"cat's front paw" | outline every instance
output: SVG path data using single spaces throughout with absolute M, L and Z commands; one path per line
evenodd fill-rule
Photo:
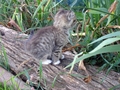
M 47 60 L 42 61 L 43 66 L 44 65 L 47 65 L 52 63 L 52 60 L 47 59 Z
M 61 63 L 61 61 L 59 59 L 58 61 L 53 63 L 53 65 L 57 65 Z

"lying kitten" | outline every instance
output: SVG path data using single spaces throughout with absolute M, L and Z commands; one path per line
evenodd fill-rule
M 59 58 L 60 59 L 62 59 L 62 49 L 68 42 L 68 35 L 69 29 L 73 27 L 74 24 L 75 26 L 75 19 L 76 21 L 75 14 L 73 11 L 67 10 L 59 10 L 56 15 L 55 14 L 53 26 L 50 26 L 42 28 L 36 32 L 26 44 L 26 49 L 36 58 L 40 60 L 42 60 L 42 64 L 48 64 L 53 63 L 51 64 L 58 65 L 60 62 Z

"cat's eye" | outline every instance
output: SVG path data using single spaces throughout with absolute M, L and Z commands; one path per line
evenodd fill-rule
M 75 21 L 77 20 L 73 20 L 73 23 L 77 22 Z

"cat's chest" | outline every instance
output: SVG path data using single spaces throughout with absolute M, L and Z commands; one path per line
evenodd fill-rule
M 56 36 L 56 43 L 58 44 L 62 44 L 63 46 L 67 44 L 69 40 L 68 41 L 69 36 L 66 34 L 62 32 L 61 33 L 57 33 Z

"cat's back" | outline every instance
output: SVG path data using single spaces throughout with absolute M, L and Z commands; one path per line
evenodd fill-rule
M 26 47 L 26 49 L 31 52 L 35 49 L 37 48 L 38 49 L 39 48 L 40 50 L 40 48 L 44 50 L 44 49 L 48 49 L 51 48 L 52 50 L 52 45 L 53 47 L 55 43 L 55 39 L 56 35 L 55 37 L 57 30 L 54 26 L 46 26 L 48 27 L 44 27 L 40 29 L 37 31 L 36 32 L 31 38 L 28 42 L 27 40 Z
M 46 26 L 48 27 L 44 27 L 40 29 L 32 36 L 31 41 L 32 42 L 38 40 L 39 38 L 43 38 L 47 37 L 51 38 L 49 37 L 53 38 L 55 33 L 55 32 L 59 31 L 53 26 Z

